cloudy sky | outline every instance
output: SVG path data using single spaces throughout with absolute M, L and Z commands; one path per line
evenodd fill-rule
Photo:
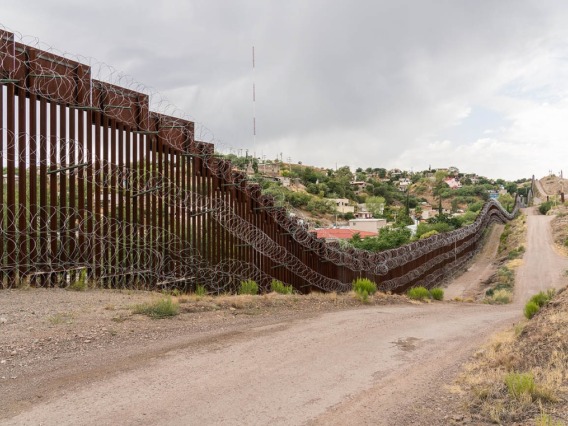
M 551 0 L 276 0 L 132 0 L 84 2 L 73 0 L 1 0 L 0 25 L 20 35 L 25 43 L 51 47 L 66 54 L 83 56 L 82 62 L 109 64 L 152 92 L 156 108 L 167 112 L 162 96 L 199 124 L 202 140 L 214 141 L 222 151 L 255 153 L 257 157 L 276 158 L 320 166 L 383 167 L 419 170 L 454 165 L 461 170 L 510 179 L 568 171 L 568 3 Z M 256 109 L 257 135 L 252 137 L 252 111 Z M 252 46 L 255 45 L 256 69 L 252 71 Z M 256 84 L 256 103 L 253 109 L 252 83 Z

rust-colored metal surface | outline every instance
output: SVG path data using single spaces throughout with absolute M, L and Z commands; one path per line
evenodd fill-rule
M 354 278 L 365 277 L 377 282 L 380 289 L 400 292 L 414 285 L 432 286 L 464 266 L 479 248 L 481 236 L 490 222 L 504 222 L 513 218 L 495 202 L 488 202 L 473 225 L 378 254 L 339 247 L 316 239 L 302 223 L 261 193 L 259 186 L 247 182 L 245 175 L 214 155 L 214 145 L 195 140 L 193 122 L 149 110 L 149 95 L 94 79 L 90 66 L 19 43 L 11 33 L 0 30 L 0 152 L 5 173 L 0 183 L 0 275 L 2 288 L 25 285 L 66 287 L 83 278 L 101 280 L 106 286 L 153 289 L 170 288 L 194 289 L 199 284 L 214 292 L 235 291 L 241 280 L 255 279 L 266 292 L 274 278 L 294 286 L 299 291 L 348 291 Z

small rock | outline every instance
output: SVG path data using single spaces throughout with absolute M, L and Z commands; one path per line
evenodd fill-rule
M 5 364 L 7 361 L 3 359 L 4 360 L 0 360 L 0 364 Z
M 0 324 L 3 324 L 7 323 L 7 318 L 3 317 L 0 317 Z
M 91 340 L 87 339 L 88 340 L 84 340 L 84 343 L 91 343 Z
M 13 356 L 17 355 L 17 351 L 15 350 L 11 352 L 10 355 Z

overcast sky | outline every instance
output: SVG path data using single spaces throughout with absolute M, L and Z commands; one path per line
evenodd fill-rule
M 317 166 L 386 167 L 419 170 L 450 166 L 495 178 L 515 179 L 568 169 L 568 3 L 554 0 L 349 0 L 176 0 L 133 0 L 82 2 L 74 0 L 1 0 L 0 25 L 20 35 L 27 44 L 38 42 L 67 54 L 92 58 L 87 61 L 105 63 L 162 95 L 200 125 L 202 139 L 215 142 L 224 152 L 241 150 L 271 159 L 278 157 Z M 252 131 L 252 83 L 256 83 L 256 140 Z M 252 71 L 252 45 L 256 53 L 256 70 Z

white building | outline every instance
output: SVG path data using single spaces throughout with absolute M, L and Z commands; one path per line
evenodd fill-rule
M 384 227 L 388 225 L 386 219 L 353 219 L 349 221 L 349 228 L 356 230 L 370 232 L 377 232 Z

